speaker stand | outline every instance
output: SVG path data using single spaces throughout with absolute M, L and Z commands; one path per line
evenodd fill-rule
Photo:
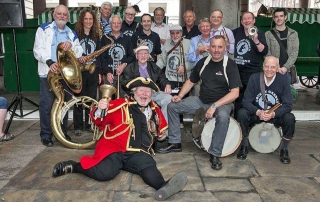
M 12 29 L 13 35 L 14 48 L 15 60 L 16 69 L 17 81 L 18 93 L 14 98 L 14 99 L 8 108 L 8 113 L 10 110 L 11 114 L 11 115 L 4 132 L 5 134 L 8 133 L 10 127 L 14 116 L 18 116 L 19 118 L 23 118 L 23 117 L 32 113 L 38 110 L 39 110 L 39 105 L 34 102 L 26 97 L 22 95 L 21 90 L 20 75 L 20 71 L 18 61 L 17 46 L 16 42 L 16 38 L 15 29 Z M 22 101 L 24 100 L 33 105 L 37 108 L 25 114 L 24 115 L 23 110 Z M 19 105 L 20 114 L 17 114 L 16 111 L 18 107 Z M 11 108 L 13 107 L 13 109 L 11 112 Z

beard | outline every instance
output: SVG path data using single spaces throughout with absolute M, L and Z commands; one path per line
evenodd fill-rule
M 174 39 L 172 40 L 175 44 L 176 43 L 181 39 Z
M 144 96 L 136 96 L 134 93 L 134 99 L 137 101 L 138 105 L 143 107 L 148 106 L 148 105 L 151 101 L 151 98 L 148 98 Z
M 56 24 L 59 26 L 65 26 L 67 22 L 68 21 L 60 20 L 55 20 Z

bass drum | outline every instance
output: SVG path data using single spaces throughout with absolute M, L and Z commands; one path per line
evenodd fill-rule
M 224 157 L 234 153 L 239 146 L 241 142 L 242 138 L 242 132 L 240 127 L 237 121 L 231 117 L 230 116 L 230 121 L 227 133 L 223 147 L 221 157 Z M 209 152 L 208 151 L 211 144 L 212 138 L 212 133 L 215 127 L 215 118 L 213 118 L 206 123 L 201 134 L 201 143 L 205 151 Z
M 249 141 L 252 148 L 256 151 L 260 153 L 270 153 L 276 150 L 279 146 L 281 142 L 281 130 L 276 128 L 273 124 L 263 122 L 254 126 L 250 131 L 249 136 Z

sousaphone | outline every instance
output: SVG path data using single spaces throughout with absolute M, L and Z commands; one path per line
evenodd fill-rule
M 99 103 L 96 100 L 86 96 L 82 96 L 78 97 L 73 96 L 72 99 L 67 102 L 64 102 L 65 90 L 59 80 L 63 79 L 72 92 L 77 94 L 81 92 L 82 88 L 82 71 L 89 71 L 89 73 L 94 72 L 95 65 L 84 65 L 79 62 L 76 56 L 72 50 L 65 51 L 61 42 L 57 48 L 56 54 L 57 56 L 57 62 L 59 66 L 59 71 L 55 72 L 49 71 L 47 78 L 52 91 L 54 93 L 55 97 L 51 111 L 51 125 L 53 133 L 56 139 L 60 142 L 67 147 L 77 149 L 85 149 L 93 146 L 96 142 L 102 135 L 103 131 L 101 131 L 93 124 L 91 124 L 91 128 L 94 132 L 92 138 L 83 143 L 79 143 L 67 140 L 61 128 L 61 124 L 64 117 L 68 112 L 69 109 L 75 104 L 81 104 L 87 108 L 91 108 Z M 85 57 L 86 62 L 91 61 L 97 57 L 102 53 L 112 46 L 114 42 L 111 38 L 107 37 L 112 43 L 107 45 Z

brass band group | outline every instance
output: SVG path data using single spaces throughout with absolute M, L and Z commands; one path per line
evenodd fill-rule
M 58 133 L 72 144 L 75 136 L 85 135 L 84 131 L 91 131 L 94 125 L 102 134 L 96 141 L 94 154 L 90 156 L 82 156 L 78 162 L 70 160 L 57 163 L 53 168 L 52 176 L 56 177 L 69 173 L 79 173 L 99 181 L 112 180 L 122 169 L 140 176 L 144 182 L 156 190 L 155 200 L 164 200 L 183 189 L 188 179 L 185 172 L 180 172 L 165 181 L 152 156 L 156 153 L 163 154 L 182 151 L 181 132 L 183 126 L 183 115 L 192 114 L 197 121 L 200 129 L 193 134 L 195 145 L 207 152 L 213 171 L 222 169 L 221 157 L 227 156 L 238 150 L 237 159 L 246 160 L 250 145 L 256 152 L 271 153 L 280 147 L 280 163 L 290 164 L 288 145 L 294 134 L 295 118 L 292 113 L 291 76 L 290 70 L 297 59 L 299 48 L 298 33 L 285 25 L 287 14 L 283 8 L 276 9 L 273 14 L 274 28 L 266 33 L 255 27 L 255 15 L 245 11 L 241 17 L 241 26 L 233 30 L 223 26 L 223 19 L 227 17 L 219 10 L 214 10 L 208 18 L 200 19 L 197 26 L 195 13 L 188 9 L 183 15 L 185 26 L 164 24 L 165 10 L 159 7 L 154 10 L 154 17 L 146 13 L 141 16 L 141 22 L 134 22 L 136 14 L 141 12 L 137 6 L 127 7 L 124 11 L 123 19 L 118 15 L 113 15 L 113 5 L 109 2 L 103 2 L 98 15 L 90 9 L 82 10 L 73 31 L 66 24 L 69 19 L 68 8 L 63 5 L 56 6 L 53 15 L 54 21 L 43 24 L 37 29 L 33 51 L 38 63 L 38 72 L 40 79 L 40 96 L 39 100 L 40 122 L 40 135 L 42 144 L 49 147 L 53 146 L 52 137 Z M 61 106 L 78 97 L 89 97 L 92 103 L 91 107 L 87 108 L 77 104 L 73 106 L 73 134 L 67 133 L 67 114 L 61 117 Z M 115 90 L 95 102 L 98 86 L 107 86 Z M 168 141 L 167 145 L 163 147 L 154 146 L 157 141 Z M 262 69 L 260 63 L 264 59 Z

